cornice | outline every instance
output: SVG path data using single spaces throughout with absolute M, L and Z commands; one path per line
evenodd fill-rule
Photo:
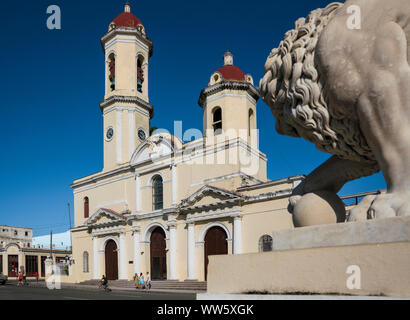
M 115 95 L 115 96 L 108 97 L 110 98 L 104 100 L 99 104 L 101 112 L 103 113 L 105 108 L 109 107 L 116 103 L 132 103 L 137 105 L 146 110 L 150 114 L 150 118 L 152 119 L 154 115 L 154 111 L 153 105 L 152 105 L 141 99 L 137 97 L 125 96 L 119 96 Z
M 141 32 L 136 29 L 132 28 L 120 27 L 122 28 L 115 28 L 110 31 L 104 35 L 101 39 L 101 43 L 104 53 L 105 51 L 105 44 L 108 40 L 109 41 L 118 35 L 133 35 L 137 37 L 137 39 L 144 43 L 144 44 L 148 46 L 149 50 L 149 57 L 152 57 L 153 53 L 153 41 L 147 37 L 142 34 Z
M 224 90 L 238 90 L 245 91 L 256 101 L 259 99 L 260 95 L 259 91 L 256 87 L 251 84 L 246 82 L 234 81 L 223 81 L 206 88 L 201 91 L 200 96 L 198 102 L 199 106 L 203 108 L 205 105 L 206 100 L 208 96 L 218 93 Z

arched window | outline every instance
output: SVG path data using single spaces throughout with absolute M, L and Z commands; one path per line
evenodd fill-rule
M 113 52 L 109 57 L 108 60 L 109 66 L 108 75 L 110 86 L 111 91 L 114 91 L 115 89 L 115 56 Z
M 254 113 L 252 109 L 249 110 L 248 119 L 248 135 L 251 136 L 251 131 L 256 128 L 254 128 Z
M 86 250 L 83 254 L 83 271 L 84 273 L 88 273 L 89 271 L 89 255 L 87 251 Z
M 142 56 L 138 56 L 137 65 L 137 90 L 142 93 L 142 87 L 144 80 L 144 76 L 143 65 L 144 59 Z
M 90 198 L 86 197 L 84 199 L 84 218 L 89 218 L 89 199 Z
M 214 109 L 213 114 L 213 124 L 214 135 L 217 135 L 222 133 L 222 111 L 220 107 L 218 107 Z
M 259 240 L 259 252 L 268 252 L 272 251 L 273 247 L 273 240 L 271 236 L 267 235 L 263 235 Z
M 153 210 L 159 210 L 163 209 L 163 180 L 161 176 L 158 175 L 153 178 L 152 183 L 152 196 Z

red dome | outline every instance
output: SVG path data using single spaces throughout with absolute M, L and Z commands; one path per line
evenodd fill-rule
M 137 28 L 138 25 L 143 25 L 141 21 L 133 14 L 130 12 L 123 12 L 113 20 L 113 21 L 117 27 L 124 27 L 133 28 Z
M 219 72 L 224 80 L 239 81 L 246 81 L 246 78 L 244 72 L 239 68 L 233 65 L 226 65 L 215 71 L 218 72 Z

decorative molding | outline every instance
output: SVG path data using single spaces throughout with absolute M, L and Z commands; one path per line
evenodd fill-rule
M 284 190 L 280 190 L 268 193 L 264 193 L 253 196 L 249 196 L 245 198 L 244 199 L 244 204 L 247 204 L 255 202 L 266 201 L 272 200 L 285 197 L 288 197 L 292 195 L 293 189 L 286 189 Z
M 256 87 L 251 84 L 246 82 L 232 81 L 222 81 L 210 86 L 209 86 L 201 91 L 198 103 L 202 108 L 206 106 L 207 100 L 208 97 L 224 90 L 236 90 L 245 91 L 255 100 L 255 104 L 258 99 L 259 99 L 260 95 L 259 91 Z
M 256 105 L 257 101 L 252 97 L 248 94 L 239 94 L 227 93 L 223 93 L 218 95 L 210 97 L 207 97 L 206 102 L 206 104 L 210 103 L 219 99 L 226 97 L 245 98 L 250 102 L 255 105 Z
M 153 42 L 148 37 L 138 30 L 133 28 L 118 27 L 111 30 L 101 38 L 101 44 L 104 51 L 105 52 L 113 45 L 117 42 L 129 42 L 137 44 L 144 48 L 145 47 L 149 53 L 149 57 L 152 57 L 153 53 Z M 135 40 L 117 39 L 113 38 L 118 35 L 133 35 L 137 38 Z M 115 41 L 108 42 L 113 39 Z
M 153 106 L 142 99 L 138 97 L 128 96 L 120 96 L 116 95 L 108 98 L 100 102 L 100 108 L 102 113 L 104 113 L 104 109 L 111 106 L 116 103 L 131 103 L 135 104 L 144 109 L 149 113 L 151 119 L 154 115 L 153 110 L 154 110 Z
M 96 184 L 88 187 L 85 187 L 81 189 L 74 190 L 74 194 L 82 192 L 99 187 L 104 185 L 109 184 L 120 181 L 126 179 L 132 178 L 136 175 L 132 174 L 131 174 L 124 176 L 110 179 Z M 77 185 L 80 186 L 84 184 L 89 184 L 94 182 L 98 179 L 91 178 L 93 179 L 91 179 L 87 181 L 81 182 L 70 187 L 75 188 Z M 129 169 L 130 168 L 126 169 L 129 170 Z
M 122 226 L 120 227 L 116 227 L 112 228 L 110 227 L 100 228 L 92 231 L 92 236 L 97 236 L 113 234 L 121 234 L 125 232 L 125 228 Z M 118 245 L 117 246 L 118 248 Z
M 295 176 L 289 177 L 281 179 L 275 180 L 271 180 L 266 182 L 262 182 L 258 184 L 249 186 L 239 187 L 237 190 L 238 192 L 254 190 L 268 187 L 286 183 L 295 183 L 295 181 L 301 181 L 305 179 L 307 177 L 304 175 L 297 175 Z
M 115 106 L 113 106 L 104 110 L 103 115 L 107 115 L 109 113 L 113 111 L 126 111 L 130 112 L 134 111 L 139 113 L 147 117 L 151 116 L 150 115 L 149 113 L 144 111 L 137 107 L 116 106 Z
M 208 230 L 213 227 L 221 227 L 226 233 L 228 242 L 232 241 L 232 238 L 231 233 L 226 225 L 221 222 L 211 222 L 207 224 L 207 225 L 203 227 L 201 231 L 197 242 L 195 243 L 204 243 L 205 241 L 205 237 Z
M 234 211 L 222 211 L 210 213 L 205 213 L 192 215 L 188 215 L 186 219 L 186 223 L 193 223 L 201 221 L 212 220 L 224 218 L 229 217 L 234 218 L 240 216 L 241 216 L 241 212 L 236 210 Z
M 242 172 L 239 172 L 235 173 L 218 177 L 207 179 L 195 182 L 190 184 L 190 187 L 217 182 L 223 180 L 239 177 L 245 178 L 251 180 L 256 183 L 261 183 L 263 182 L 258 179 L 253 177 L 246 174 Z
M 181 207 L 186 207 L 191 206 L 206 196 L 210 194 L 212 194 L 225 197 L 232 200 L 236 200 L 241 198 L 241 195 L 234 193 L 230 191 L 219 188 L 213 186 L 205 185 L 189 197 L 181 201 Z
M 142 238 L 142 242 L 146 242 L 150 243 L 150 237 L 153 230 L 157 227 L 158 227 L 162 228 L 166 236 L 166 240 L 170 239 L 169 238 L 169 233 L 166 227 L 160 223 L 158 222 L 153 222 L 146 226 L 145 228 L 141 240 Z
M 107 236 L 103 238 L 101 242 L 100 249 L 97 251 L 100 253 L 104 253 L 107 241 L 112 240 L 116 243 L 117 249 L 118 250 L 120 249 L 119 242 L 115 237 L 111 236 Z
M 126 220 L 124 217 L 110 209 L 100 208 L 89 218 L 85 221 L 85 225 L 93 227 L 93 224 L 96 225 L 95 223 L 99 217 L 106 216 L 107 216 L 113 219 L 113 222 L 125 222 Z M 107 223 L 104 223 L 100 225 L 104 225 Z

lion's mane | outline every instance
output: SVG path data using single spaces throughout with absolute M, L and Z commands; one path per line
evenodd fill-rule
M 278 48 L 272 50 L 265 64 L 265 74 L 260 83 L 261 96 L 270 107 L 276 119 L 276 129 L 281 134 L 298 137 L 302 137 L 311 142 L 315 143 L 318 149 L 347 159 L 359 161 L 374 161 L 373 155 L 365 139 L 361 133 L 357 119 L 351 119 L 343 114 L 343 110 L 336 110 L 331 108 L 328 103 L 328 90 L 315 65 L 315 49 L 322 31 L 337 11 L 343 4 L 335 2 L 330 4 L 325 8 L 312 11 L 307 18 L 301 18 L 295 22 L 295 29 L 288 31 Z

